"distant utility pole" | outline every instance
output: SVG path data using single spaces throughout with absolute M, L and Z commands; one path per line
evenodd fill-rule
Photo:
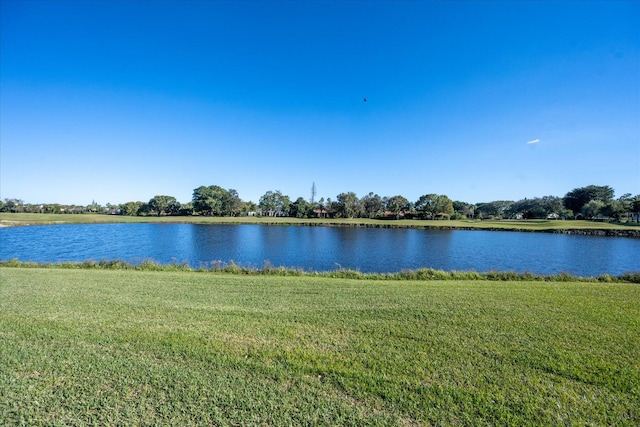
M 316 187 L 315 182 L 312 183 L 311 194 L 311 198 L 310 203 L 314 205 L 316 193 Z

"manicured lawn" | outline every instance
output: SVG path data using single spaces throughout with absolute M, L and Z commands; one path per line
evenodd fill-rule
M 166 272 L 40 268 L 0 268 L 0 425 L 533 425 L 640 425 L 640 285 L 619 283 L 443 281 L 374 281 L 311 277 L 249 276 L 202 272 Z
M 381 227 L 444 227 L 470 229 L 513 230 L 539 231 L 564 229 L 571 230 L 635 230 L 640 231 L 640 223 L 623 224 L 599 222 L 580 220 L 575 221 L 557 220 L 455 220 L 448 221 L 424 220 L 386 220 L 359 218 L 353 219 L 308 219 L 273 217 L 230 217 L 186 216 L 138 217 L 96 214 L 42 214 L 20 213 L 0 213 L 0 224 L 7 225 L 74 223 L 152 223 L 156 222 L 169 223 L 230 224 L 306 225 L 368 226 Z

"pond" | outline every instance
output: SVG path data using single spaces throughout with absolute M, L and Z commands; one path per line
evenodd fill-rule
M 187 263 L 194 267 L 208 267 L 217 263 L 235 263 L 246 267 L 261 268 L 266 264 L 317 271 L 325 271 L 345 268 L 368 272 L 394 272 L 425 267 L 449 271 L 508 271 L 548 274 L 568 273 L 581 276 L 614 275 L 640 270 L 640 239 L 539 233 L 454 230 L 397 229 L 286 226 L 169 224 L 66 224 L 60 225 L 13 227 L 0 228 L 0 260 L 16 259 L 23 261 L 50 262 L 114 259 L 135 263 L 150 260 L 160 263 Z

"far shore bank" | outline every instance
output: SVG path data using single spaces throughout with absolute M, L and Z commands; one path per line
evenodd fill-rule
M 244 224 L 284 226 L 366 227 L 371 228 L 412 228 L 436 230 L 474 230 L 497 231 L 538 232 L 565 234 L 640 238 L 640 224 L 614 223 L 579 220 L 417 220 L 413 219 L 407 220 L 370 219 L 364 218 L 344 219 L 272 217 L 229 217 L 183 216 L 137 217 L 100 214 L 80 214 L 76 215 L 62 214 L 4 213 L 0 213 L 0 227 L 36 225 L 79 224 L 121 223 L 172 223 L 233 225 Z

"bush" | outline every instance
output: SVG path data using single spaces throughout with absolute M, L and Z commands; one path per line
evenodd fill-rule
M 619 279 L 624 282 L 632 283 L 636 283 L 640 284 L 640 272 L 631 272 L 627 273 L 622 274 L 624 275 L 619 276 Z

